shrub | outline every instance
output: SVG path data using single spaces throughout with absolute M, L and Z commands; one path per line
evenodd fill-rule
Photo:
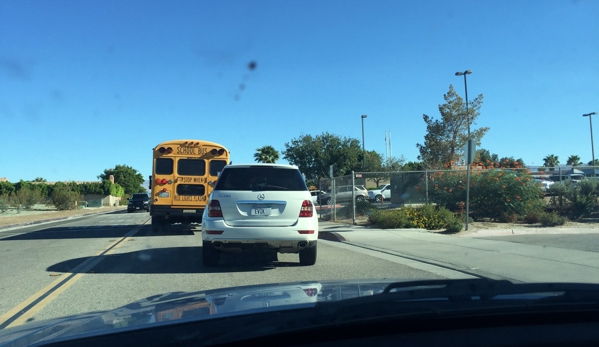
M 394 210 L 377 210 L 373 211 L 369 218 L 369 222 L 375 224 L 381 228 L 386 229 L 404 228 L 408 228 L 412 227 L 412 223 L 408 219 L 404 209 L 398 209 Z
M 451 212 L 443 207 L 436 207 L 432 205 L 424 205 L 421 207 L 407 207 L 395 210 L 374 210 L 369 217 L 369 221 L 384 229 L 391 228 L 420 228 L 430 230 L 436 230 L 447 229 L 448 225 L 454 223 L 452 227 L 456 229 L 458 225 L 453 222 L 457 220 Z
M 546 212 L 547 213 L 542 213 L 540 217 L 540 221 L 543 226 L 553 226 L 564 225 L 566 221 L 565 217 L 561 217 L 555 212 L 548 213 Z
M 448 233 L 459 233 L 463 228 L 463 224 L 459 219 L 455 218 L 447 224 L 445 231 Z
M 553 195 L 551 199 L 551 206 L 561 214 L 568 214 L 573 218 L 588 217 L 599 209 L 599 204 L 597 198 L 599 194 L 599 186 L 596 180 L 583 179 L 576 186 L 570 181 L 565 181 L 562 183 L 556 183 L 551 186 L 550 193 Z
M 530 224 L 532 224 L 539 223 L 541 215 L 544 212 L 536 211 L 529 211 L 524 218 L 525 223 Z
M 28 186 L 24 186 L 16 192 L 15 196 L 16 202 L 26 209 L 30 209 L 34 205 L 42 201 L 43 198 L 39 190 Z
M 368 201 L 360 201 L 356 202 L 356 215 L 362 216 L 367 215 L 372 212 L 372 211 L 377 209 L 373 204 Z
M 77 200 L 79 200 L 80 196 L 78 192 L 72 190 L 72 188 L 62 183 L 57 183 L 54 188 L 52 194 L 51 198 L 54 205 L 58 210 L 64 210 L 75 209 Z
M 412 223 L 412 227 L 421 228 L 429 230 L 437 230 L 444 229 L 447 225 L 447 223 L 455 218 L 451 212 L 443 207 L 436 207 L 433 205 L 428 204 L 417 208 L 409 207 L 405 209 L 407 217 Z
M 541 209 L 543 205 L 543 192 L 540 186 L 533 181 L 527 171 L 511 169 L 486 169 L 471 171 L 470 210 L 473 216 L 499 220 L 503 214 L 515 214 L 519 217 L 525 216 L 529 211 Z M 462 171 L 440 171 L 430 174 L 414 188 L 419 191 L 427 190 L 430 200 L 453 211 L 460 210 L 466 199 L 466 170 Z
M 509 170 L 488 170 L 474 175 L 474 186 L 471 192 L 471 208 L 475 217 L 485 217 L 497 220 L 510 221 L 514 220 L 513 216 L 520 217 L 525 216 L 528 212 L 542 209 L 543 205 L 543 192 L 540 186 L 536 184 L 526 172 L 517 172 Z
M 2 213 L 6 212 L 9 206 L 8 201 L 8 196 L 4 195 L 3 195 L 1 196 L 0 197 L 0 213 Z
M 512 212 L 506 212 L 508 213 L 504 213 L 499 217 L 499 221 L 503 223 L 513 223 L 517 222 L 518 218 L 518 216 L 516 213 Z

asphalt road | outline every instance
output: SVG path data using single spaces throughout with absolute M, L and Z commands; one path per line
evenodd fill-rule
M 120 212 L 86 217 L 24 228 L 0 231 L 0 313 L 0 328 L 22 324 L 26 322 L 100 310 L 113 309 L 150 296 L 169 292 L 196 291 L 233 286 L 294 281 L 365 278 L 442 278 L 437 272 L 409 266 L 396 257 L 380 256 L 356 247 L 339 247 L 338 243 L 320 240 L 317 264 L 309 267 L 298 266 L 298 255 L 279 255 L 278 261 L 266 264 L 245 256 L 229 255 L 222 257 L 221 266 L 214 268 L 204 268 L 201 262 L 201 235 L 188 227 L 175 227 L 170 233 L 153 233 L 148 225 L 149 214 L 144 212 L 132 213 Z

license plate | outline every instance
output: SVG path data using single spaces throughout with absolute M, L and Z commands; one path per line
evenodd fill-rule
M 195 210 L 183 210 L 183 213 L 194 213 L 197 211 Z
M 165 198 L 171 197 L 170 196 L 170 192 L 159 192 L 158 195 L 158 197 Z
M 269 207 L 252 207 L 252 208 L 250 212 L 251 215 L 263 215 L 267 216 L 271 214 L 271 208 Z

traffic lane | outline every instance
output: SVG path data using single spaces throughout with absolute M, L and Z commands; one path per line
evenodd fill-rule
M 4 314 L 17 305 L 62 277 L 62 274 L 49 272 L 47 268 L 52 265 L 76 257 L 83 258 L 94 254 L 124 235 L 133 228 L 147 220 L 148 215 L 137 214 L 133 215 L 113 214 L 104 214 L 31 227 L 0 232 L 0 276 L 1 280 L 0 285 L 0 316 Z M 80 264 L 72 263 L 71 270 Z
M 228 254 L 224 255 L 220 266 L 207 268 L 203 266 L 201 261 L 202 251 L 200 235 L 189 235 L 144 237 L 147 228 L 143 228 L 140 235 L 134 236 L 105 258 L 53 301 L 31 318 L 38 320 L 92 311 L 113 309 L 153 295 L 174 292 L 189 292 L 234 286 L 299 281 L 329 280 L 367 278 L 385 278 L 428 279 L 445 277 L 386 260 L 364 254 L 360 249 L 349 250 L 333 246 L 329 241 L 318 240 L 318 257 L 316 265 L 305 267 L 299 265 L 299 257 L 295 254 L 279 254 L 277 262 L 263 263 L 252 257 Z
M 523 235 L 511 235 L 491 237 L 478 237 L 482 239 L 497 240 L 533 245 L 537 245 L 545 247 L 550 247 L 576 250 L 592 252 L 599 252 L 599 232 L 591 234 L 545 234 Z

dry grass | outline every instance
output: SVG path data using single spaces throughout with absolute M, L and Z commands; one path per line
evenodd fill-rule
M 123 210 L 127 208 L 122 206 L 120 207 L 108 207 L 96 208 L 82 209 L 63 211 L 58 211 L 54 209 L 45 209 L 23 210 L 18 213 L 13 210 L 9 210 L 3 213 L 0 213 L 0 227 L 17 224 L 21 224 L 42 221 L 77 216 L 93 213 L 111 211 Z

